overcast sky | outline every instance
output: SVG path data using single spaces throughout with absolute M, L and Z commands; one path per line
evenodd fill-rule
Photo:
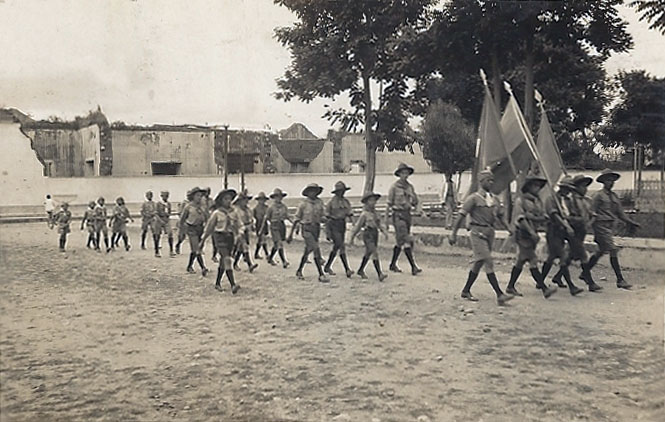
M 286 9 L 275 6 L 270 0 L 0 0 L 0 50 L 2 57 L 0 68 L 0 106 L 18 108 L 40 119 L 54 114 L 68 119 L 101 105 L 109 120 L 140 124 L 163 123 L 229 124 L 236 128 L 258 129 L 268 125 L 277 131 L 297 121 L 304 123 L 319 136 L 325 136 L 329 123 L 320 117 L 323 113 L 323 100 L 306 104 L 295 101 L 287 103 L 274 99 L 275 82 L 289 62 L 289 53 L 273 39 L 274 27 L 289 25 L 294 18 Z M 631 53 L 613 57 L 608 63 L 608 70 L 643 68 L 655 76 L 665 76 L 665 38 L 638 20 L 632 9 L 622 8 L 623 16 L 631 22 L 629 29 L 635 39 L 635 48 Z

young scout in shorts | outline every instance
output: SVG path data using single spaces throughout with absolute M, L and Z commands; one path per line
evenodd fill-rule
M 182 228 L 182 213 L 185 208 L 189 202 L 188 198 L 189 198 L 190 194 L 188 190 L 185 197 L 179 206 L 179 220 L 177 225 L 178 229 L 178 238 L 176 243 L 175 250 L 176 254 L 180 254 L 181 246 L 187 236 L 185 231 Z
M 544 279 L 552 267 L 555 260 L 559 259 L 559 267 L 571 293 L 575 295 L 579 293 L 579 289 L 572 282 L 569 271 L 570 255 L 566 249 L 566 241 L 574 237 L 574 231 L 568 220 L 570 213 L 566 203 L 566 199 L 574 188 L 571 177 L 565 177 L 559 183 L 557 192 L 546 199 L 545 204 L 545 209 L 549 219 L 546 234 L 548 256 L 546 260 L 543 264 L 542 275 Z M 566 287 L 562 285 L 559 287 Z
M 331 275 L 335 275 L 331 267 L 336 255 L 338 252 L 344 267 L 347 278 L 351 277 L 353 273 L 349 266 L 346 254 L 345 239 L 346 225 L 347 221 L 352 222 L 353 211 L 350 203 L 348 199 L 344 197 L 345 192 L 351 189 L 345 185 L 341 180 L 335 184 L 334 190 L 332 192 L 334 196 L 327 202 L 325 210 L 327 219 L 326 228 L 329 239 L 334 243 L 324 270 L 325 272 Z
M 594 240 L 598 246 L 598 251 L 591 258 L 589 264 L 589 270 L 594 267 L 602 256 L 609 252 L 611 265 L 615 273 L 617 280 L 616 284 L 618 288 L 629 289 L 633 287 L 624 279 L 619 261 L 619 248 L 615 243 L 613 237 L 615 224 L 617 220 L 621 220 L 631 229 L 640 228 L 639 224 L 627 217 L 623 210 L 621 203 L 617 194 L 612 191 L 614 184 L 619 178 L 619 174 L 606 168 L 595 180 L 603 185 L 603 189 L 597 192 L 593 197 L 591 209 L 593 216 L 593 221 L 592 226 L 594 233 Z
M 262 248 L 267 258 L 269 254 L 267 247 L 267 236 L 269 232 L 269 228 L 268 225 L 262 225 L 268 208 L 267 204 L 268 198 L 264 192 L 260 192 L 255 199 L 258 202 L 252 211 L 256 227 L 256 232 L 257 242 L 254 257 L 256 259 L 261 259 L 260 250 Z
M 193 268 L 194 261 L 197 261 L 201 269 L 203 277 L 208 274 L 208 270 L 205 265 L 201 251 L 201 239 L 207 219 L 208 214 L 202 203 L 202 198 L 205 191 L 200 188 L 196 187 L 189 191 L 189 202 L 183 210 L 181 218 L 181 227 L 186 233 L 189 239 L 190 245 L 190 254 L 186 272 L 192 274 L 196 272 Z
M 88 237 L 86 247 L 91 249 L 91 246 L 97 248 L 94 223 L 95 219 L 94 216 L 94 212 L 96 204 L 95 201 L 89 201 L 89 207 L 84 213 L 83 218 L 81 222 L 80 230 L 84 230 L 84 224 L 87 229 L 88 233 Z
M 396 244 L 393 250 L 393 254 L 389 269 L 394 272 L 401 272 L 397 264 L 402 248 L 411 266 L 412 275 L 416 275 L 422 271 L 416 264 L 413 255 L 413 238 L 411 234 L 411 210 L 418 207 L 418 199 L 413 186 L 406 179 L 414 172 L 413 168 L 401 162 L 394 173 L 399 179 L 391 187 L 389 191 L 386 212 L 386 219 L 388 219 L 391 212 L 393 224 L 395 231 Z
M 221 282 L 224 274 L 226 274 L 232 289 L 232 293 L 235 295 L 240 287 L 235 282 L 232 261 L 232 253 L 240 224 L 241 224 L 231 204 L 236 195 L 236 191 L 232 189 L 226 189 L 219 193 L 214 200 L 214 209 L 206 224 L 204 233 L 199 246 L 202 249 L 207 238 L 212 236 L 217 250 L 221 257 L 219 264 L 215 286 L 215 290 L 222 291 Z
M 286 231 L 285 220 L 292 221 L 288 213 L 288 209 L 283 202 L 283 198 L 288 195 L 279 188 L 275 188 L 273 192 L 269 196 L 272 202 L 268 209 L 261 225 L 261 230 L 269 224 L 270 233 L 273 243 L 273 247 L 268 258 L 268 263 L 272 265 L 277 265 L 273 258 L 278 251 L 284 269 L 289 267 L 289 263 L 286 259 L 283 242 L 286 240 Z
M 70 224 L 72 216 L 69 210 L 69 206 L 67 202 L 63 202 L 61 205 L 61 210 L 54 215 L 53 220 L 57 226 L 59 235 L 59 248 L 60 252 L 65 252 L 65 249 L 67 238 L 68 233 L 70 233 Z
M 540 199 L 537 193 L 547 184 L 546 179 L 536 176 L 527 176 L 522 187 L 521 205 L 515 221 L 515 238 L 518 248 L 516 260 L 511 272 L 511 277 L 505 292 L 515 296 L 524 296 L 516 289 L 515 285 L 522 271 L 524 264 L 528 261 L 531 274 L 538 288 L 542 290 L 544 297 L 547 298 L 556 292 L 556 288 L 545 286 L 543 277 L 539 270 L 536 248 L 540 238 L 536 230 L 540 224 L 546 223 L 548 219 Z
M 319 245 L 320 228 L 322 223 L 325 218 L 325 212 L 322 200 L 318 197 L 324 188 L 315 183 L 311 183 L 301 192 L 306 198 L 299 206 L 295 216 L 294 223 L 288 238 L 287 242 L 291 243 L 293 236 L 293 231 L 302 226 L 302 236 L 305 242 L 305 247 L 296 275 L 298 279 L 305 279 L 302 272 L 310 253 L 314 253 L 314 261 L 318 271 L 319 277 L 319 281 L 325 283 L 329 282 L 329 278 L 323 273 L 323 260 Z
M 499 220 L 503 221 L 503 217 L 501 205 L 498 200 L 490 191 L 494 182 L 494 176 L 490 170 L 484 170 L 478 174 L 479 186 L 478 190 L 467 197 L 453 226 L 453 230 L 448 242 L 453 246 L 457 240 L 457 232 L 468 215 L 470 220 L 470 238 L 473 251 L 473 263 L 469 273 L 467 281 L 461 293 L 462 298 L 472 301 L 478 301 L 471 293 L 471 288 L 478 276 L 480 270 L 484 266 L 489 281 L 496 294 L 498 304 L 503 305 L 515 297 L 503 293 L 500 287 L 494 271 L 492 253 L 492 249 L 495 237 L 494 224 Z
M 145 242 L 148 230 L 152 230 L 152 226 L 155 213 L 156 206 L 153 200 L 153 192 L 148 190 L 145 194 L 146 201 L 142 205 L 140 213 L 142 218 L 141 231 L 141 249 L 144 250 L 146 249 Z
M 252 262 L 250 252 L 250 235 L 254 221 L 252 213 L 248 206 L 249 201 L 253 197 L 242 191 L 236 198 L 233 203 L 235 212 L 240 223 L 239 233 L 236 242 L 236 248 L 237 248 L 233 265 L 234 270 L 240 270 L 237 266 L 241 256 L 243 257 L 248 267 L 250 273 L 254 271 L 258 266 L 258 264 Z
M 379 281 L 384 281 L 388 276 L 382 272 L 377 249 L 378 245 L 378 232 L 382 231 L 387 241 L 388 235 L 381 223 L 381 219 L 375 208 L 377 202 L 381 195 L 373 192 L 364 195 L 361 200 L 364 205 L 363 210 L 358 220 L 351 233 L 351 244 L 353 245 L 354 239 L 361 230 L 363 231 L 363 241 L 365 248 L 365 252 L 358 270 L 358 274 L 363 280 L 368 278 L 365 272 L 365 266 L 371 258 L 379 279 Z
M 160 201 L 156 203 L 155 212 L 155 216 L 153 220 L 153 233 L 155 249 L 155 257 L 161 257 L 160 250 L 160 238 L 162 233 L 166 234 L 168 240 L 170 255 L 173 259 L 176 255 L 174 252 L 174 239 L 172 229 L 170 223 L 170 218 L 172 211 L 172 205 L 169 201 L 169 191 L 162 191 L 160 194 Z
M 134 221 L 125 205 L 124 198 L 118 196 L 111 219 L 112 235 L 111 239 L 112 249 L 118 246 L 120 238 L 122 237 L 126 251 L 130 250 L 129 239 L 127 233 L 127 220 Z
M 95 227 L 96 245 L 97 245 L 96 250 L 101 253 L 100 245 L 101 235 L 103 234 L 106 251 L 107 253 L 111 251 L 111 247 L 109 243 L 107 224 L 107 220 L 108 216 L 104 198 L 100 197 L 97 201 L 97 204 L 94 210 Z
M 587 204 L 585 196 L 589 185 L 592 181 L 592 178 L 582 175 L 577 175 L 572 180 L 573 190 L 563 199 L 569 214 L 567 219 L 574 232 L 572 237 L 567 238 L 569 249 L 569 261 L 576 260 L 580 261 L 582 269 L 581 279 L 586 282 L 590 291 L 597 291 L 603 289 L 596 284 L 589 270 L 589 258 L 584 245 L 587 227 L 590 223 L 591 215 L 590 208 Z M 560 285 L 565 271 L 560 269 L 553 278 L 553 282 Z

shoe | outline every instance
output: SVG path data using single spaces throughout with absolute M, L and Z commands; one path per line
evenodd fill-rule
M 624 280 L 618 280 L 616 286 L 617 284 L 617 288 L 627 289 L 627 290 L 631 288 L 633 286 Z
M 254 259 L 257 260 L 261 260 L 262 258 L 260 255 L 256 254 L 254 254 Z
M 547 286 L 543 289 L 543 295 L 546 299 L 553 295 L 558 290 L 557 287 Z
M 187 271 L 187 273 L 191 274 L 195 274 L 196 272 L 192 267 L 188 267 L 186 271 Z
M 131 249 L 131 245 L 127 245 L 125 248 L 126 251 L 129 251 Z
M 290 265 L 291 264 L 287 261 L 283 263 L 283 268 L 285 269 L 289 267 Z M 275 264 L 276 266 L 276 263 Z
M 368 277 L 364 271 L 358 271 L 358 276 L 362 279 L 368 279 Z
M 403 271 L 396 265 L 391 265 L 389 269 L 390 271 L 398 273 L 400 273 Z
M 301 271 L 297 271 L 296 274 L 297 279 L 302 280 L 304 280 L 304 277 Z
M 251 273 L 256 269 L 257 269 L 259 265 L 256 263 L 253 264 L 253 265 L 249 267 L 249 272 Z
M 212 260 L 214 263 L 218 263 L 219 262 L 219 258 L 218 260 L 217 256 L 213 256 L 212 259 Z
M 330 268 L 325 268 L 324 271 L 324 273 L 326 273 L 332 276 L 334 276 L 337 274 Z
M 473 296 L 472 295 L 470 292 L 465 292 L 464 290 L 461 294 L 461 298 L 468 300 L 472 302 L 476 302 L 479 300 Z
M 412 268 L 412 275 L 414 275 L 414 276 L 422 272 L 422 268 L 421 270 L 420 268 L 416 266 L 417 267 Z
M 514 288 L 507 288 L 505 293 L 515 296 L 523 297 L 523 294 L 518 291 Z
M 234 264 L 233 267 L 234 271 L 240 272 L 241 270 L 241 268 L 236 264 Z
M 112 249 L 114 248 L 110 247 L 106 249 L 106 253 L 110 253 L 110 252 L 114 250 Z
M 161 256 L 160 252 L 155 252 L 155 255 L 153 255 L 157 258 L 161 258 Z
M 564 283 L 563 283 L 561 279 L 554 279 L 553 277 L 552 282 L 555 284 L 560 288 L 564 288 L 566 287 Z
M 386 279 L 387 279 L 388 275 L 383 273 L 382 272 L 379 276 L 379 281 L 382 282 Z
M 144 244 L 143 246 L 142 244 L 141 248 L 142 250 L 146 250 L 147 249 Z
M 177 256 L 174 252 L 170 252 L 169 256 L 172 258 L 175 258 Z
M 267 263 L 273 266 L 276 266 L 277 264 L 274 260 L 270 259 L 268 259 Z
M 209 271 L 207 268 L 203 268 L 202 271 L 202 276 L 206 277 L 205 276 L 209 273 Z
M 603 289 L 601 286 L 594 283 L 588 286 L 589 291 L 593 292 L 597 292 L 602 290 Z
M 95 252 L 96 251 L 99 253 L 101 253 L 101 249 L 99 248 L 95 248 Z
M 330 282 L 330 279 L 324 274 L 325 275 L 321 275 L 318 277 L 318 281 L 322 283 L 326 283 Z
M 353 276 L 354 272 L 351 270 L 347 270 L 346 272 L 346 276 L 347 278 L 351 278 Z
M 241 287 L 237 284 L 234 284 L 232 287 L 232 294 L 235 295 L 238 291 L 240 288 Z
M 497 303 L 499 306 L 503 306 L 505 304 L 509 301 L 513 299 L 515 296 L 508 295 L 504 294 L 500 294 L 497 298 Z
M 223 290 L 220 284 L 215 284 L 214 288 L 218 291 L 221 292 L 223 292 Z
M 176 254 L 180 254 L 180 246 L 178 245 L 176 245 L 175 250 Z
M 584 291 L 582 288 L 579 288 L 575 286 L 571 286 L 569 289 L 571 295 L 574 296 L 575 296 L 580 293 Z
M 65 251 L 65 249 L 63 248 L 59 248 L 59 251 L 64 253 Z

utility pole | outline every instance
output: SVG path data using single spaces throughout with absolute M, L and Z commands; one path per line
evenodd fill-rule
M 241 155 L 241 192 L 245 192 L 245 165 L 244 146 L 244 142 L 245 132 L 243 131 L 242 130 L 240 139 Z
M 223 164 L 224 168 L 223 167 L 224 175 L 224 189 L 228 189 L 228 160 L 229 146 L 229 142 L 228 125 L 224 125 L 224 160 Z

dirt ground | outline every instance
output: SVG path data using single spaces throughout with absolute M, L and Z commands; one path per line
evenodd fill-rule
M 63 420 L 153 421 L 172 420 L 291 421 L 665 421 L 665 379 L 663 273 L 626 271 L 627 279 L 637 285 L 632 291 L 616 290 L 605 259 L 594 273 L 606 290 L 599 294 L 586 293 L 574 298 L 562 290 L 546 302 L 524 273 L 518 285 L 526 296 L 499 308 L 483 275 L 473 288 L 479 303 L 466 302 L 458 297 L 466 275 L 466 256 L 417 255 L 425 272 L 418 277 L 391 274 L 387 281 L 379 284 L 372 268 L 369 281 L 337 275 L 330 284 L 318 284 L 312 264 L 305 269 L 306 281 L 296 280 L 294 268 L 268 267 L 264 260 L 254 275 L 244 271 L 236 276 L 243 289 L 233 297 L 227 284 L 222 294 L 213 289 L 214 271 L 206 277 L 185 274 L 186 256 L 154 258 L 151 251 L 141 251 L 135 226 L 131 233 L 134 249 L 105 255 L 86 250 L 84 233 L 76 231 L 70 236 L 68 253 L 57 252 L 57 234 L 44 224 L 0 225 L 0 421 Z M 510 261 L 502 260 L 497 267 L 502 286 L 507 283 Z M 294 243 L 286 252 L 292 263 L 297 261 L 302 243 Z M 360 249 L 350 249 L 351 265 L 358 266 Z M 384 267 L 389 257 L 382 250 Z

